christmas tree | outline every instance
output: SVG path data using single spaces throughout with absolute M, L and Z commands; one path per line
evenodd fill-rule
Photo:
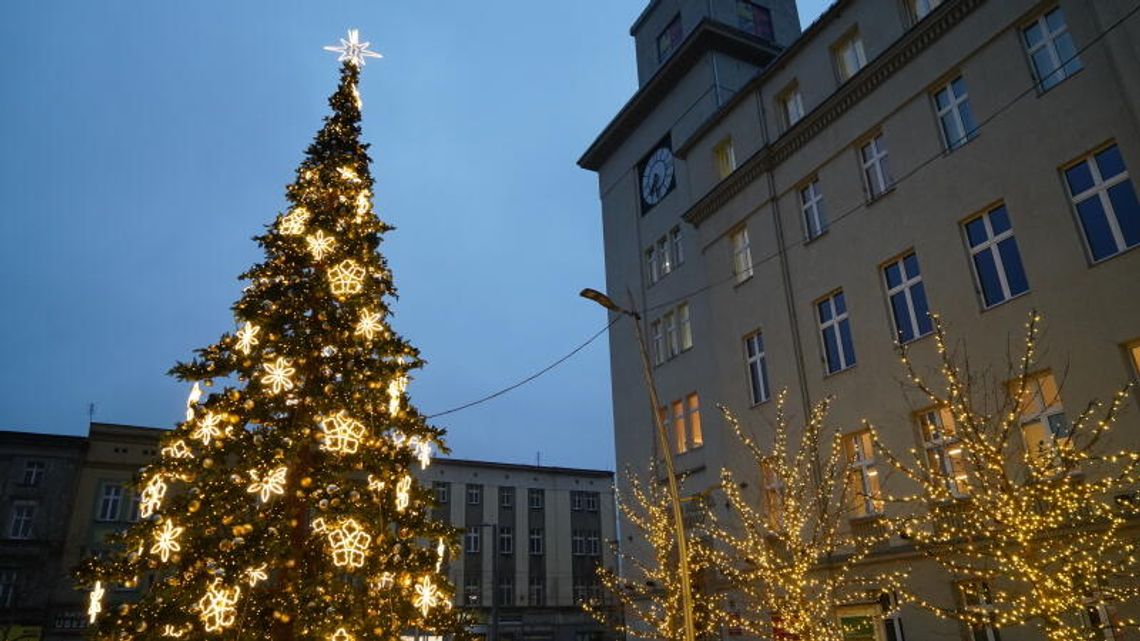
M 356 86 L 365 57 L 376 57 L 352 30 L 340 48 L 340 85 L 329 100 L 332 109 L 286 192 L 290 206 L 257 238 L 266 258 L 242 276 L 249 283 L 234 309 L 238 329 L 173 368 L 172 374 L 193 384 L 184 421 L 165 436 L 159 460 L 139 472 L 140 521 L 111 542 L 113 551 L 80 567 L 81 583 L 90 590 L 88 612 L 95 638 L 123 640 L 172 638 L 315 639 L 334 641 L 392 640 L 411 630 L 462 635 L 459 617 L 450 607 L 453 590 L 440 573 L 455 535 L 449 525 L 429 520 L 432 493 L 415 482 L 412 467 L 429 465 L 433 447 L 443 450 L 442 433 L 406 402 L 408 372 L 424 365 L 417 350 L 389 328 L 387 300 L 395 294 L 391 274 L 377 249 L 383 234 L 392 229 L 374 215 L 367 145 L 360 143 L 361 99 Z M 144 586 L 134 602 L 108 603 L 112 589 Z

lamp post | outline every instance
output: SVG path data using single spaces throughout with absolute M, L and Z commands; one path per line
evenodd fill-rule
M 608 310 L 627 316 L 632 319 L 643 367 L 643 375 L 651 406 L 651 411 L 662 452 L 667 474 L 668 489 L 671 502 L 678 549 L 684 641 L 695 641 L 695 636 L 689 562 L 681 502 L 668 435 L 659 410 L 661 406 L 658 399 L 647 347 L 640 323 L 641 317 L 637 312 L 620 307 L 608 295 L 593 289 L 587 288 L 580 291 L 580 296 L 593 301 Z

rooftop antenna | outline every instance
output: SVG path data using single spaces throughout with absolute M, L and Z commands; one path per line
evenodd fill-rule
M 536 451 L 536 467 L 541 467 L 541 451 Z
M 93 401 L 88 404 L 88 413 L 89 423 L 92 422 L 96 411 L 96 405 Z

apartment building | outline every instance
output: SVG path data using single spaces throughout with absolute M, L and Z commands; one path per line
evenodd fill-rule
M 859 427 L 864 417 L 878 425 L 895 451 L 937 449 L 924 400 L 904 390 L 895 343 L 907 344 L 919 369 L 934 364 L 929 312 L 939 313 L 977 369 L 1003 373 L 1031 309 L 1043 314 L 1046 326 L 1033 406 L 1022 417 L 1025 447 L 1047 446 L 1089 399 L 1109 397 L 1140 370 L 1140 217 L 1135 174 L 1140 165 L 1140 2 L 1096 0 L 838 0 L 801 34 L 793 0 L 652 0 L 630 30 L 636 42 L 639 88 L 581 157 L 579 165 L 598 174 L 608 292 L 640 310 L 679 472 L 694 495 L 716 485 L 722 466 L 745 472 L 749 464 L 714 408 L 724 403 L 763 441 L 770 431 L 776 393 L 785 389 L 793 421 L 802 418 L 812 402 L 833 395 L 832 422 L 843 430 L 852 471 L 876 494 L 879 467 Z M 635 345 L 619 324 L 610 343 L 617 465 L 642 466 L 656 454 Z M 975 634 L 906 608 L 898 631 L 876 622 L 875 637 Z M 1138 446 L 1140 422 L 1135 406 L 1107 446 Z M 852 505 L 852 524 L 878 516 L 881 501 Z M 953 585 L 926 586 L 942 603 L 955 604 Z M 1028 631 L 1010 630 L 1006 639 L 1036 638 Z

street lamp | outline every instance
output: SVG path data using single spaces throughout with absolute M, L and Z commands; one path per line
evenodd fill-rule
M 667 473 L 668 489 L 671 502 L 678 549 L 684 636 L 684 641 L 695 641 L 695 636 L 689 562 L 687 550 L 687 537 L 685 532 L 679 490 L 676 479 L 671 449 L 667 432 L 659 410 L 661 406 L 658 399 L 647 348 L 640 324 L 641 317 L 637 312 L 621 307 L 605 294 L 589 287 L 580 291 L 580 296 L 593 301 L 610 311 L 628 316 L 632 319 L 643 367 L 643 375 L 651 406 L 651 412 L 660 444 Z

